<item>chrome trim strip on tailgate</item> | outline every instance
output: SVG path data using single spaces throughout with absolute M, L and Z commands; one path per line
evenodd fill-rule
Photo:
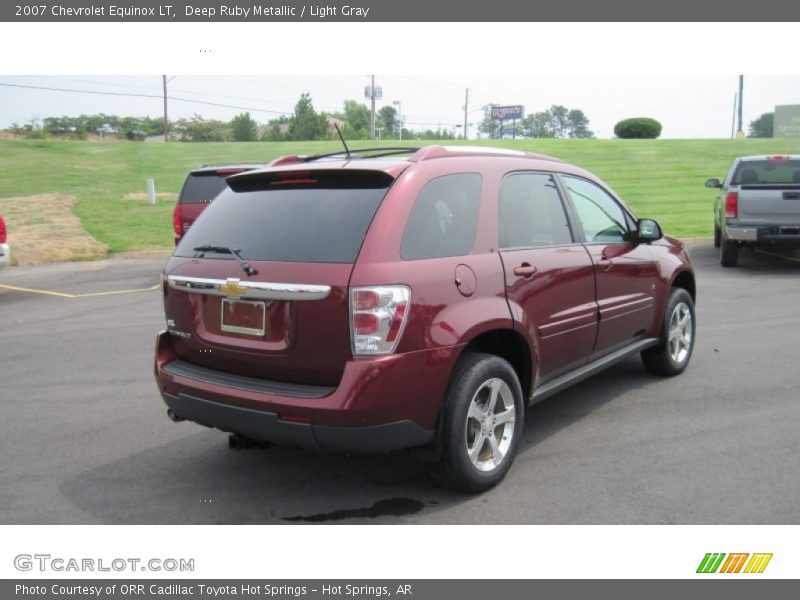
M 332 287 L 325 285 L 297 284 L 249 281 L 242 281 L 236 278 L 220 279 L 212 279 L 170 275 L 166 279 L 172 288 L 186 292 L 220 296 L 231 298 L 277 300 L 293 300 L 298 301 L 327 299 Z

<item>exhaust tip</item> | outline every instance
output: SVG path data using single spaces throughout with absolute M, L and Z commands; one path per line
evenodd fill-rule
M 181 422 L 185 420 L 185 419 L 177 415 L 172 409 L 168 409 L 167 412 L 167 417 L 174 422 Z

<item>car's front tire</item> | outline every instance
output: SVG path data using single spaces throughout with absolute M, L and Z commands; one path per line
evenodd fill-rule
M 517 375 L 509 363 L 498 356 L 480 353 L 469 353 L 460 359 L 453 373 L 445 401 L 442 429 L 442 456 L 433 466 L 434 476 L 442 485 L 464 492 L 481 492 L 493 487 L 505 476 L 511 466 L 520 443 L 523 429 L 524 407 L 522 390 Z
M 691 295 L 685 289 L 676 287 L 671 289 L 663 318 L 659 344 L 642 352 L 641 357 L 644 364 L 648 371 L 655 374 L 667 376 L 672 376 L 682 373 L 687 366 L 691 357 L 695 340 L 696 323 L 694 305 Z

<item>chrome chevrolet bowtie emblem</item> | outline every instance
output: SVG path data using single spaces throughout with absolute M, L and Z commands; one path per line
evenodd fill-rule
M 230 299 L 235 299 L 241 296 L 247 291 L 247 287 L 239 285 L 239 279 L 234 278 L 230 278 L 224 283 L 219 285 L 218 290 Z

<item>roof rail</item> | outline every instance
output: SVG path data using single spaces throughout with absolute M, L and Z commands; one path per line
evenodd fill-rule
M 405 154 L 413 154 L 421 149 L 418 147 L 372 147 L 374 148 L 352 149 L 349 152 L 350 158 L 377 158 L 387 156 Z M 335 152 L 302 157 L 303 162 L 309 162 L 324 158 L 339 156 L 347 156 L 348 152 L 343 150 Z M 368 156 L 360 156 L 365 153 L 372 153 Z
M 410 158 L 411 161 L 418 162 L 441 158 L 464 157 L 514 157 L 541 160 L 547 160 L 557 162 L 565 162 L 560 159 L 542 154 L 521 151 L 501 148 L 474 146 L 453 146 L 433 145 L 422 148 Z
M 198 168 L 203 168 L 224 167 L 228 166 L 249 165 L 259 165 L 263 166 L 267 164 L 267 161 L 262 160 L 258 161 L 244 160 L 243 161 L 229 162 L 215 163 L 201 164 Z

